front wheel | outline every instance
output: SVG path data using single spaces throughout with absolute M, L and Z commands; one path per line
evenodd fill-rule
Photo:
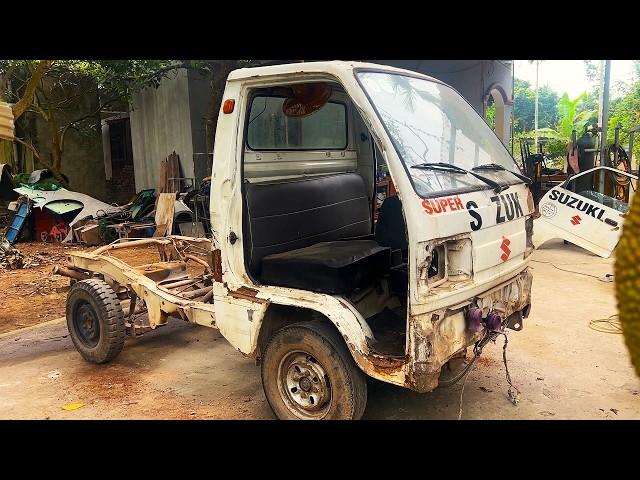
M 322 322 L 305 322 L 285 327 L 274 334 L 267 346 L 263 355 L 261 372 L 264 391 L 268 402 L 278 419 L 360 419 L 363 415 L 367 399 L 367 386 L 365 376 L 355 363 L 345 343 L 333 326 Z

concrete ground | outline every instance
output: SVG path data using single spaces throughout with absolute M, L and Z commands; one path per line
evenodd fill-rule
M 63 321 L 0 335 L 0 419 L 269 419 L 274 418 L 261 390 L 259 368 L 232 348 L 217 331 L 175 320 L 168 326 L 137 339 L 128 339 L 123 352 L 109 365 L 97 366 L 84 362 L 73 347 Z M 489 344 L 465 384 L 462 399 L 462 419 L 640 419 L 640 380 L 635 376 L 621 335 L 602 333 L 589 328 L 589 320 L 616 314 L 613 283 L 601 281 L 605 274 L 613 272 L 613 260 L 596 257 L 577 247 L 560 242 L 551 242 L 534 253 L 533 308 L 521 332 L 509 331 L 508 364 L 513 382 L 521 392 L 519 405 L 509 403 L 502 354 L 502 337 L 495 345 Z M 371 380 L 365 419 L 458 419 L 462 383 L 424 395 Z M 62 406 L 82 403 L 79 409 L 67 411 Z M 550 264 L 562 269 L 580 271 L 593 277 L 562 271 Z

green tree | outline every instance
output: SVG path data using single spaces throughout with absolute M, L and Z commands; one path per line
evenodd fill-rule
M 634 71 L 634 83 L 640 82 L 640 60 L 635 60 L 633 61 Z
M 495 122 L 496 108 L 495 103 L 490 103 L 487 107 L 485 111 L 485 119 L 488 125 L 493 129 L 495 129 Z
M 640 125 L 640 81 L 636 81 L 629 90 L 627 94 L 614 100 L 611 104 L 609 117 L 607 141 L 613 144 L 615 132 L 615 126 L 621 125 L 620 137 L 620 141 L 623 146 L 629 142 L 629 133 L 630 129 Z M 640 153 L 640 139 L 636 135 L 634 150 L 634 158 L 638 160 Z
M 599 81 L 600 71 L 600 67 L 592 60 L 585 60 L 585 71 L 587 78 L 589 81 L 597 84 Z
M 514 84 L 514 104 L 513 108 L 514 126 L 514 133 L 523 133 L 532 129 L 533 129 L 534 109 L 535 94 L 529 82 L 522 80 L 516 78 Z
M 514 86 L 514 133 L 520 134 L 534 130 L 535 98 L 535 92 L 530 83 L 516 78 Z M 539 112 L 538 117 L 539 129 L 555 127 L 557 120 L 557 103 L 559 98 L 556 92 L 546 85 L 539 89 Z
M 16 141 L 23 144 L 32 151 L 38 162 L 50 170 L 59 182 L 66 183 L 62 175 L 65 139 L 72 130 L 81 134 L 98 127 L 100 113 L 116 105 L 128 104 L 134 91 L 147 87 L 157 87 L 162 79 L 175 69 L 183 66 L 184 62 L 165 60 L 0 60 L 0 98 L 13 104 L 14 119 L 18 125 L 28 115 L 37 115 L 46 123 L 52 152 L 50 157 L 41 154 L 32 143 L 16 137 Z M 95 110 L 75 117 L 70 114 L 74 109 L 74 104 L 86 95 L 95 95 L 99 100 Z

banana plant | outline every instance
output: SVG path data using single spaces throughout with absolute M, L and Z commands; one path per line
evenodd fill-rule
M 581 131 L 585 124 L 593 116 L 598 114 L 597 110 L 585 110 L 578 113 L 577 108 L 578 104 L 587 97 L 587 93 L 584 92 L 572 100 L 568 96 L 566 93 L 562 96 L 558 103 L 558 110 L 559 120 L 556 130 L 563 138 L 570 139 L 572 130 Z
M 549 128 L 539 128 L 537 131 L 537 137 L 553 140 L 559 140 L 568 141 L 571 137 L 572 130 L 576 129 L 579 133 L 592 116 L 598 115 L 597 109 L 585 110 L 577 113 L 578 105 L 587 96 L 586 92 L 571 100 L 566 93 L 565 93 L 558 102 L 558 122 L 555 129 Z M 536 130 L 521 135 L 526 138 L 535 138 Z

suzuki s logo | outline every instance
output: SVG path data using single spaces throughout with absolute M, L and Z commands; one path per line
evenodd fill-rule
M 510 243 L 511 243 L 509 239 L 503 236 L 502 238 L 502 242 L 500 246 L 500 250 L 503 252 L 501 256 L 500 257 L 503 262 L 507 261 L 510 255 L 511 251 L 509 248 Z
M 572 217 L 570 221 L 574 226 L 580 224 L 581 220 L 582 220 L 580 216 L 576 215 Z

